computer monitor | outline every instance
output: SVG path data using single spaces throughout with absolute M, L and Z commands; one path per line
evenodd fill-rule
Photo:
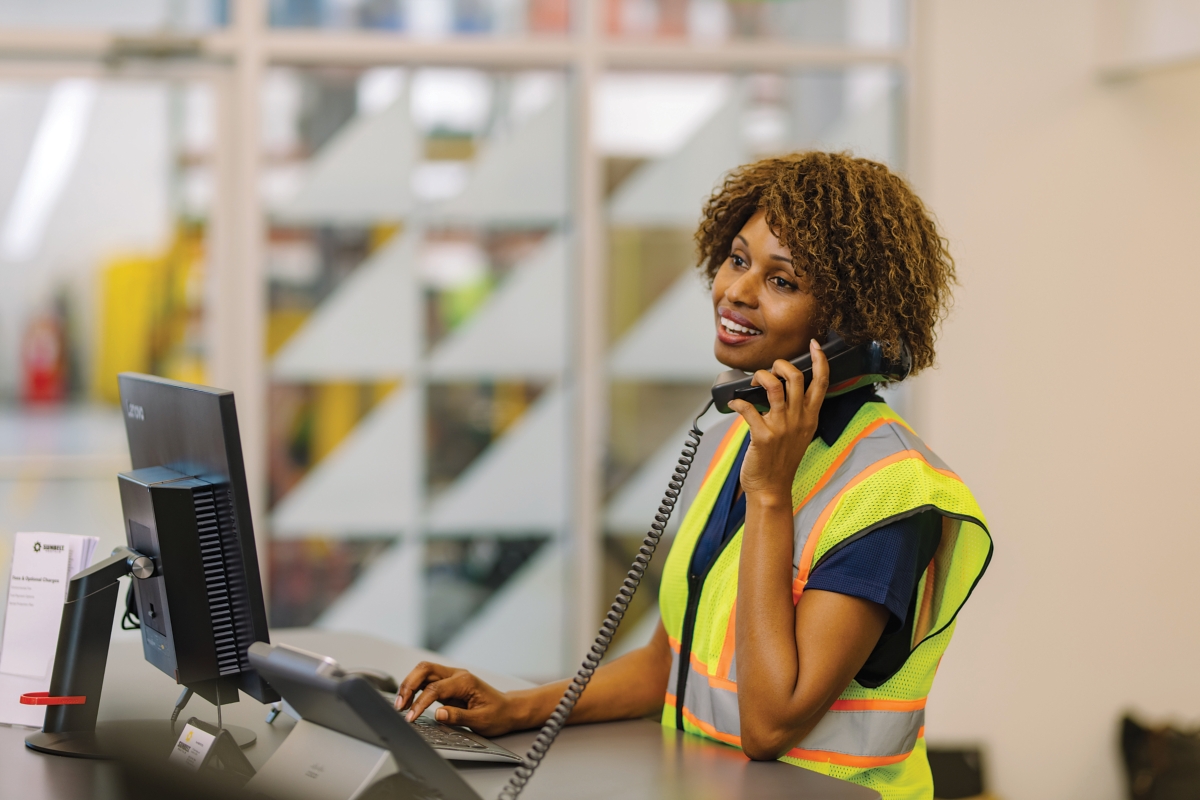
M 120 395 L 133 470 L 119 476 L 128 547 L 155 560 L 154 577 L 133 581 L 145 659 L 178 682 L 215 704 L 237 702 L 239 690 L 264 703 L 280 699 L 250 665 L 246 651 L 253 642 L 270 642 L 233 392 L 134 373 L 119 374 Z

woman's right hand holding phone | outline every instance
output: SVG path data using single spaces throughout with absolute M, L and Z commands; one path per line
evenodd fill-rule
M 406 719 L 411 722 L 419 716 L 435 701 L 443 705 L 434 714 L 435 720 L 448 724 L 465 726 L 484 736 L 497 736 L 528 725 L 520 717 L 518 703 L 507 694 L 498 690 L 466 670 L 422 661 L 406 677 L 400 685 L 395 706 L 398 711 L 407 711 Z

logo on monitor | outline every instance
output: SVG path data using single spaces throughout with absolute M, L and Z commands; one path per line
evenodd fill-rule
M 140 406 L 129 402 L 127 410 L 127 418 L 137 420 L 144 421 L 144 408 Z

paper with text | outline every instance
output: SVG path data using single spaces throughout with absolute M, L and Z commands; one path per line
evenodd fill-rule
M 45 707 L 26 706 L 19 703 L 20 695 L 27 692 L 48 691 L 69 578 L 91 564 L 98 538 L 52 533 L 18 533 L 15 538 L 12 565 L 4 617 L 3 637 L 0 641 L 0 723 L 41 726 L 45 713 Z

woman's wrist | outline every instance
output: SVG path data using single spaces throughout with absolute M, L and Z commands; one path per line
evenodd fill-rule
M 506 692 L 509 703 L 509 710 L 514 730 L 522 730 L 537 727 L 543 724 L 553 712 L 561 693 L 553 691 L 554 683 L 530 689 Z
M 748 506 L 752 504 L 763 510 L 784 507 L 791 511 L 792 498 L 790 484 L 749 489 L 745 491 Z

